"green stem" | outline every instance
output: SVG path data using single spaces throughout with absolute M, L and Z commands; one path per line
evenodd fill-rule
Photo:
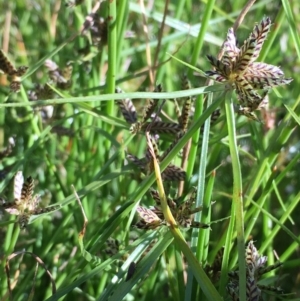
M 116 27 L 117 22 L 116 17 L 117 17 L 116 8 L 116 0 L 110 0 L 108 7 L 108 25 L 109 23 L 108 30 L 108 62 L 107 85 L 107 93 L 114 93 L 115 91 L 116 70 L 117 52 L 117 25 Z M 106 112 L 108 116 L 113 116 L 114 112 L 114 99 L 107 102 Z M 110 141 L 106 139 L 106 145 L 108 151 L 110 147 Z
M 188 245 L 187 244 L 179 229 L 170 227 L 170 229 L 173 235 L 176 242 L 181 250 L 185 256 L 189 264 L 189 267 L 191 270 L 198 283 L 208 300 L 218 301 L 219 300 L 223 300 L 220 296 L 215 288 L 211 283 L 211 282 L 200 264 Z
M 203 46 L 205 34 L 207 33 L 207 30 L 215 2 L 215 0 L 210 0 L 206 5 L 202 20 L 200 29 L 195 46 L 192 56 L 191 65 L 196 65 L 200 55 Z M 192 139 L 192 143 L 190 151 L 187 169 L 187 179 L 190 179 L 195 165 L 196 155 L 198 147 L 198 143 L 200 134 L 200 128 L 195 133 Z M 195 102 L 195 109 L 194 120 L 197 120 L 201 115 L 203 111 L 203 98 L 204 98 L 202 94 L 199 94 Z M 191 78 L 193 73 L 193 69 L 188 69 L 188 77 Z
M 117 52 L 117 66 L 121 65 L 120 64 L 120 57 L 121 51 L 123 44 L 125 31 L 128 17 L 129 13 L 128 14 L 129 8 L 129 4 L 128 0 L 122 0 L 124 1 L 119 1 L 119 3 L 117 9 L 117 17 L 118 15 L 117 22 L 117 42 L 118 40 L 117 47 L 118 47 Z
M 241 170 L 238 152 L 237 139 L 235 129 L 235 123 L 234 110 L 232 101 L 231 97 L 231 93 L 227 93 L 225 102 L 226 116 L 228 128 L 228 133 L 230 153 L 232 162 L 233 174 L 233 191 L 232 206 L 234 206 L 236 218 L 237 244 L 238 248 L 239 262 L 239 297 L 241 301 L 246 301 L 246 278 L 245 255 L 245 248 L 244 229 L 243 202 L 242 179 Z

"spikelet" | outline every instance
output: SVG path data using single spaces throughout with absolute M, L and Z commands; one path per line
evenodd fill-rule
M 253 30 L 248 39 L 244 41 L 243 45 L 240 49 L 236 47 L 236 39 L 232 28 L 229 29 L 226 39 L 223 44 L 224 54 L 223 58 L 219 60 L 210 55 L 206 56 L 215 70 L 206 71 L 206 75 L 219 82 L 228 82 L 233 90 L 235 88 L 241 107 L 237 112 L 253 119 L 258 120 L 253 111 L 260 109 L 263 105 L 266 92 L 261 95 L 256 90 L 262 90 L 267 91 L 273 87 L 288 84 L 293 80 L 290 78 L 284 78 L 284 74 L 279 67 L 258 62 L 254 62 L 258 57 L 264 42 L 270 29 L 271 21 L 268 17 L 262 20 L 259 25 L 255 25 Z
M 108 19 L 106 18 L 99 17 L 98 14 L 91 14 L 93 21 L 91 26 L 90 29 L 92 40 L 93 45 L 98 47 L 99 48 L 104 47 L 106 44 L 107 46 L 108 36 Z
M 157 146 L 156 140 L 154 136 L 150 135 L 150 142 L 152 146 L 156 159 L 159 160 L 159 155 L 158 144 Z M 152 160 L 152 156 L 148 156 L 150 157 L 148 158 Z M 150 147 L 148 147 L 148 150 L 150 150 Z M 148 152 L 147 152 L 148 154 L 150 153 Z M 147 158 L 147 155 L 146 156 Z
M 159 101 L 151 99 L 150 101 L 149 99 L 149 103 L 144 110 L 144 111 L 141 122 L 142 124 L 150 118 L 154 111 L 157 106 L 158 102 Z M 162 87 L 159 83 L 155 88 L 154 92 L 160 92 L 162 91 Z
M 8 144 L 4 149 L 0 151 L 0 160 L 1 160 L 6 157 L 10 155 L 12 151 L 14 146 L 15 146 L 14 143 L 8 143 Z
M 16 69 L 13 65 L 9 60 L 3 51 L 4 50 L 0 50 L 0 70 L 1 70 L 11 78 L 10 89 L 13 92 L 17 92 L 20 90 L 21 82 L 21 76 L 24 75 L 28 68 L 27 66 L 21 66 Z
M 220 109 L 218 109 L 214 111 L 211 116 L 211 125 L 215 123 L 218 119 L 220 117 L 221 113 Z
M 120 249 L 120 244 L 118 240 L 110 237 L 106 240 L 105 244 L 106 246 L 104 251 L 105 253 L 106 254 L 112 257 L 118 253 Z
M 209 228 L 209 225 L 194 221 L 193 218 L 193 214 L 202 210 L 202 207 L 192 208 L 194 201 L 194 194 L 192 194 L 190 198 L 186 201 L 180 205 L 177 204 L 179 200 L 174 200 L 167 196 L 167 203 L 175 219 L 179 226 L 189 229 L 190 228 L 205 228 L 203 229 Z M 156 206 L 149 209 L 143 207 L 142 213 L 146 216 L 142 216 L 139 212 L 139 214 L 144 221 L 138 224 L 140 228 L 148 229 L 155 228 L 159 220 L 161 224 L 165 224 L 163 213 L 161 211 L 161 202 L 159 194 L 156 190 L 151 189 L 150 191 L 151 195 L 155 202 Z M 155 222 L 153 220 L 155 216 Z M 147 223 L 146 218 L 148 221 Z
M 178 207 L 176 211 L 176 219 L 180 225 L 181 225 L 187 228 L 209 228 L 209 225 L 205 224 L 195 221 L 192 220 L 192 216 L 193 214 L 201 211 L 202 210 L 202 206 L 197 207 L 193 209 L 194 202 L 195 202 L 196 190 L 194 190 L 188 199 L 180 205 Z
M 72 61 L 67 62 L 66 66 L 61 70 L 55 62 L 49 59 L 47 59 L 44 64 L 47 67 L 49 76 L 52 81 L 56 84 L 58 88 L 65 90 L 69 89 L 72 85 L 72 81 L 71 78 L 73 70 Z
M 62 69 L 61 74 L 61 76 L 57 82 L 57 87 L 63 90 L 65 90 L 69 89 L 72 85 L 72 79 L 71 79 L 73 71 L 73 65 L 72 67 L 73 62 L 69 61 L 71 62 L 67 62 L 66 66 Z
M 233 71 L 238 72 L 239 75 L 242 75 L 246 70 L 249 64 L 253 61 L 252 58 L 254 54 L 256 45 L 257 43 L 255 39 L 250 39 L 252 40 L 246 40 L 242 46 L 239 53 L 236 59 L 236 62 L 233 63 Z
M 283 295 L 285 294 L 282 288 L 280 287 L 270 286 L 266 285 L 258 284 L 258 288 L 262 291 L 273 293 L 277 294 L 278 295 Z
M 268 292 L 274 292 L 278 294 L 282 294 L 284 292 L 279 288 L 274 290 L 274 287 L 261 285 L 258 282 L 262 274 L 266 273 L 280 266 L 282 263 L 277 263 L 269 267 L 265 267 L 267 260 L 267 256 L 261 256 L 258 252 L 252 241 L 250 241 L 246 248 L 246 292 L 247 300 L 256 301 L 260 300 L 262 291 Z M 227 290 L 232 300 L 238 300 L 239 290 L 239 275 L 238 271 L 233 271 L 228 274 L 231 279 L 227 286 Z
M 172 100 L 174 101 L 175 111 L 175 113 L 178 119 L 178 121 L 180 121 L 181 115 L 181 110 L 178 103 L 176 99 Z
M 163 221 L 151 210 L 147 208 L 141 206 L 137 206 L 137 212 L 141 219 L 140 223 L 137 223 L 136 226 L 141 229 L 147 229 L 145 230 L 151 229 L 155 229 L 159 227 L 163 224 Z
M 226 287 L 228 293 L 232 301 L 239 301 L 238 290 L 238 285 L 236 283 L 232 282 L 230 282 Z
M 43 85 L 37 85 L 36 90 L 35 89 L 36 93 L 37 99 L 41 100 L 52 99 L 54 97 L 54 93 L 53 91 L 47 83 Z
M 290 78 L 283 78 L 284 74 L 280 68 L 275 66 L 263 63 L 251 63 L 246 71 L 243 76 L 245 80 L 252 84 L 253 89 L 266 89 L 282 85 L 288 84 L 293 80 Z
M 149 160 L 145 158 L 140 159 L 135 156 L 131 154 L 127 154 L 126 157 L 126 158 L 134 164 L 141 169 L 144 169 L 146 164 L 150 161 Z
M 21 202 L 26 204 L 27 207 L 29 204 L 29 202 L 32 198 L 34 187 L 34 181 L 31 176 L 27 178 L 22 187 L 21 194 Z
M 18 215 L 18 222 L 21 229 L 25 228 L 27 225 L 31 216 L 34 215 L 38 215 L 49 212 L 54 211 L 60 208 L 60 205 L 44 208 L 38 208 L 40 197 L 38 194 L 33 197 L 34 181 L 32 177 L 28 177 L 24 183 L 23 175 L 21 171 L 18 171 L 14 179 L 14 201 L 10 203 L 6 203 L 2 205 L 9 214 Z
M 4 50 L 0 50 L 0 70 L 1 70 L 6 74 L 8 75 L 12 75 L 16 73 L 17 71 L 13 65 L 7 57 L 3 51 Z
M 232 27 L 228 31 L 226 39 L 223 45 L 225 51 L 224 54 L 223 59 L 223 63 L 229 66 L 233 65 L 232 64 L 236 59 L 237 55 L 238 55 L 240 50 L 236 47 L 236 38 Z
M 148 174 L 152 172 L 153 172 L 154 168 L 153 167 L 153 159 L 150 151 L 150 147 L 148 147 L 144 158 L 140 159 L 130 154 L 127 155 L 127 158 L 133 163 L 140 168 L 143 173 Z M 180 181 L 185 179 L 186 177 L 186 172 L 182 169 L 172 164 L 170 164 L 162 173 L 162 180 L 167 181 Z M 159 163 L 160 159 L 159 152 L 157 144 L 154 136 L 150 135 L 150 142 L 152 145 L 156 159 Z
M 127 98 L 126 99 L 118 100 L 117 99 L 117 103 L 124 118 L 129 124 L 133 124 L 137 122 L 137 116 L 136 109 L 131 100 L 132 99 Z M 122 93 L 122 90 L 118 88 L 116 89 L 116 93 Z
M 284 75 L 283 71 L 279 68 L 280 67 L 275 66 L 260 62 L 251 62 L 248 66 L 247 72 L 244 75 L 252 74 L 258 77 L 265 77 L 282 78 Z
M 221 270 L 223 258 L 224 250 L 223 246 L 218 252 L 215 257 L 213 262 L 211 266 L 208 264 L 206 265 L 205 270 L 207 274 L 212 281 L 214 283 L 218 282 L 220 277 Z
M 130 125 L 130 133 L 135 134 L 148 131 L 148 132 L 157 134 L 159 133 L 176 134 L 180 128 L 180 125 L 176 123 L 168 122 L 161 121 L 161 118 L 154 112 L 157 106 L 158 102 L 152 99 L 150 100 L 148 104 L 144 109 L 143 116 L 139 122 L 136 113 L 136 109 L 130 99 L 123 99 L 117 101 L 121 111 L 125 119 Z M 157 85 L 154 92 L 160 92 L 162 89 L 161 85 Z M 119 89 L 116 89 L 116 93 L 120 93 L 123 92 Z M 151 118 L 153 121 L 146 121 Z
M 160 159 L 162 162 L 165 158 L 171 151 L 182 137 L 183 137 L 185 133 L 182 129 L 181 131 L 177 132 L 176 136 L 172 143 L 169 146 L 164 152 L 160 158 Z
M 59 205 L 54 205 L 56 206 L 51 206 L 44 208 L 36 208 L 31 211 L 31 214 L 34 215 L 40 215 L 42 214 L 51 212 L 59 210 L 62 207 Z
M 71 129 L 63 126 L 56 125 L 51 128 L 51 133 L 54 133 L 58 135 L 58 136 L 62 136 L 73 137 L 75 136 L 75 132 Z
M 260 301 L 261 291 L 258 287 L 256 282 L 254 278 L 250 277 L 247 277 L 246 280 L 246 294 L 247 300 L 252 301 Z
M 186 172 L 182 169 L 172 164 L 170 164 L 162 173 L 162 179 L 165 181 L 184 181 L 186 178 Z
M 192 98 L 189 96 L 184 99 L 184 101 L 182 109 L 181 116 L 179 120 L 180 125 L 183 131 L 186 131 L 188 126 L 190 113 L 192 105 Z M 185 90 L 191 89 L 190 84 L 186 76 L 183 76 L 182 81 L 182 88 Z
M 19 222 L 20 229 L 22 229 L 26 228 L 29 222 L 30 216 L 28 213 L 21 213 L 18 218 L 18 224 Z
M 253 39 L 256 40 L 256 44 L 254 53 L 253 53 L 251 61 L 255 61 L 259 55 L 260 52 L 264 42 L 270 30 L 271 24 L 271 19 L 268 17 L 267 17 L 263 19 L 259 25 L 255 25 L 249 39 Z
M 208 76 L 214 79 L 219 82 L 224 82 L 229 81 L 229 77 L 232 71 L 232 70 L 231 66 L 224 64 L 222 61 L 218 60 L 212 56 L 211 55 L 207 55 L 207 57 L 213 67 L 215 67 L 215 71 L 208 71 L 206 72 L 207 76 Z
M 18 171 L 15 176 L 14 179 L 14 200 L 17 202 L 21 202 L 22 188 L 24 183 L 24 179 L 23 175 L 21 171 Z
M 176 123 L 167 122 L 159 121 L 155 121 L 153 122 L 145 122 L 140 128 L 140 130 L 145 131 L 146 131 L 148 128 L 150 133 L 163 133 L 175 135 L 176 134 L 180 131 L 182 127 L 180 124 Z
M 264 274 L 265 274 L 283 265 L 284 264 L 280 262 L 276 262 L 275 264 L 268 266 L 264 267 L 263 265 L 266 263 L 261 264 L 258 268 L 256 272 L 257 276 L 259 277 Z
M 155 189 L 150 189 L 150 192 L 151 196 L 155 202 L 157 207 L 161 207 L 161 202 L 160 197 L 158 191 L 154 190 Z M 176 202 L 174 202 L 171 198 L 167 197 L 167 201 L 168 205 L 171 209 L 175 210 L 177 206 Z
M 142 124 L 142 123 L 138 121 L 138 122 L 135 123 L 131 125 L 130 129 L 130 133 L 135 134 L 136 134 L 141 130 Z

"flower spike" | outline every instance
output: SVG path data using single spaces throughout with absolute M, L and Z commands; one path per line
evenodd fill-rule
M 285 78 L 283 72 L 279 67 L 260 62 L 254 62 L 258 57 L 271 26 L 271 21 L 269 17 L 265 17 L 259 24 L 255 25 L 248 39 L 246 39 L 240 49 L 236 45 L 236 39 L 234 33 L 233 28 L 229 29 L 223 45 L 224 51 L 224 55 L 221 60 L 209 55 L 207 57 L 214 69 L 206 72 L 206 75 L 218 82 L 227 82 L 231 89 L 236 90 L 237 98 L 240 104 L 238 113 L 257 120 L 253 112 L 263 107 L 265 104 L 266 95 L 272 87 L 288 84 L 293 80 L 290 78 Z M 261 94 L 256 90 L 264 90 Z

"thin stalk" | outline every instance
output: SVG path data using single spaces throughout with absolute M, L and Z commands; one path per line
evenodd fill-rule
M 239 271 L 239 297 L 241 301 L 246 301 L 246 278 L 245 255 L 244 223 L 243 200 L 242 180 L 241 169 L 238 152 L 237 139 L 235 129 L 235 120 L 233 104 L 231 96 L 231 92 L 226 94 L 225 102 L 226 116 L 228 128 L 228 133 L 230 153 L 232 162 L 233 174 L 233 191 L 232 206 L 234 206 L 236 215 L 236 221 L 237 241 L 239 260 L 238 259 Z
M 192 56 L 191 64 L 196 65 L 201 51 L 203 46 L 205 34 L 207 33 L 207 30 L 215 2 L 215 0 L 208 1 L 204 11 L 203 18 L 200 29 Z M 200 127 L 192 137 L 192 142 L 189 157 L 187 169 L 187 178 L 190 179 L 195 164 L 198 147 L 198 143 L 200 134 Z M 202 174 L 204 177 L 199 176 L 198 185 L 197 197 L 197 201 L 196 206 L 199 206 L 202 201 L 204 193 L 205 171 L 206 170 L 204 166 L 206 166 L 205 162 L 201 162 L 200 168 L 199 169 L 203 170 Z M 198 95 L 195 102 L 195 108 L 194 121 L 198 119 L 202 115 L 203 109 L 204 95 Z M 185 300 L 190 300 L 194 298 L 196 294 L 196 288 L 193 288 L 192 281 L 193 283 L 193 276 L 190 268 L 188 275 L 188 282 L 187 286 L 191 287 L 190 294 L 186 294 Z M 199 238 L 193 235 L 192 236 L 191 246 L 196 246 Z M 201 152 L 201 155 L 206 158 L 207 148 Z M 210 122 L 210 117 L 206 122 L 206 127 L 209 134 L 209 127 L 208 122 Z M 192 76 L 192 69 L 189 69 L 188 76 Z M 200 218 L 199 213 L 196 218 Z M 194 232 L 198 230 L 193 230 Z
M 208 157 L 207 155 L 208 151 L 208 147 L 210 126 L 210 116 L 205 122 L 202 143 L 201 147 L 200 162 L 198 172 L 197 195 L 196 202 L 195 206 L 198 207 L 203 205 L 203 199 L 205 191 L 205 180 L 207 161 Z M 204 252 L 204 247 L 207 253 L 208 244 L 205 246 L 204 243 L 206 235 L 199 235 L 203 232 L 198 229 L 193 229 L 191 241 L 191 247 L 196 250 L 197 258 L 199 262 L 203 263 L 203 258 L 202 256 Z M 202 211 L 195 214 L 195 221 L 202 221 Z M 212 99 L 213 95 L 209 93 L 207 105 L 208 107 L 212 103 Z M 197 288 L 193 286 L 192 299 L 196 298 Z M 189 274 L 188 282 L 192 280 L 191 274 Z M 200 291 L 200 299 L 202 293 Z
M 219 293 L 222 295 L 226 294 L 225 293 L 225 289 L 227 282 L 228 278 L 229 266 L 229 262 L 230 252 L 232 248 L 232 243 L 234 235 L 235 215 L 236 214 L 234 205 L 232 205 L 231 208 L 231 212 L 230 216 L 231 216 L 228 227 L 226 233 L 225 241 L 225 245 L 222 263 L 220 280 Z
M 117 45 L 118 49 L 117 54 L 117 66 L 120 66 L 120 57 L 121 51 L 123 44 L 125 31 L 128 17 L 129 13 L 128 12 L 129 5 L 128 0 L 122 0 L 124 1 L 120 1 L 117 8 L 117 17 L 118 15 L 117 22 L 117 38 L 118 42 Z
M 207 4 L 204 11 L 200 29 L 192 56 L 191 65 L 196 65 L 200 55 L 203 46 L 205 34 L 207 33 L 207 28 L 208 28 L 215 2 L 215 0 L 210 0 Z M 189 179 L 193 172 L 193 168 L 195 164 L 197 150 L 198 148 L 198 142 L 200 134 L 200 127 L 199 129 L 192 138 L 192 143 L 191 145 L 189 157 L 187 169 L 187 178 Z M 203 111 L 203 102 L 204 98 L 203 95 L 198 95 L 195 102 L 195 106 L 194 121 L 198 119 L 201 115 Z M 191 77 L 193 73 L 193 69 L 188 69 L 188 77 Z
M 108 29 L 108 62 L 107 85 L 107 93 L 114 93 L 115 91 L 116 70 L 117 52 L 117 32 L 116 19 L 117 15 L 116 4 L 116 0 L 110 0 L 108 7 L 108 20 L 109 24 Z M 108 116 L 113 116 L 114 112 L 114 100 L 109 100 L 106 105 L 106 112 Z M 109 140 L 106 140 L 106 145 L 108 151 L 111 144 Z
M 187 175 L 187 179 L 190 179 L 193 173 L 194 169 L 195 163 L 198 147 L 200 132 L 200 128 L 199 128 L 192 137 L 192 141 L 190 150 L 188 163 L 186 171 Z M 195 105 L 194 120 L 200 119 L 199 118 L 203 111 L 203 102 L 204 96 L 202 95 L 198 95 L 196 101 Z
M 281 1 L 285 12 L 286 18 L 288 22 L 290 29 L 291 36 L 294 43 L 294 46 L 296 50 L 298 58 L 300 58 L 300 38 L 298 32 L 299 32 L 297 28 L 297 22 L 296 22 L 294 14 L 290 4 L 290 1 L 286 0 L 283 0 Z
M 170 50 L 173 46 L 174 45 L 172 40 L 169 41 L 165 43 L 159 54 L 159 61 L 162 62 L 167 61 L 165 60 L 169 59 L 168 53 L 171 52 Z M 184 7 L 186 0 L 180 0 L 176 2 L 176 7 L 174 7 L 175 11 L 175 19 L 179 19 L 180 20 L 184 18 L 182 15 L 185 11 L 190 11 L 188 8 Z M 170 77 L 166 75 L 166 70 L 168 69 L 163 66 L 162 66 L 156 70 L 156 82 L 165 82 L 165 79 Z M 156 68 L 158 66 L 157 62 L 152 66 Z M 165 38 L 167 37 L 163 37 L 163 39 Z
M 211 223 L 211 201 L 214 185 L 216 175 L 216 171 L 214 170 L 211 174 L 209 178 L 209 180 L 206 186 L 205 193 L 203 200 L 203 206 L 201 218 L 201 222 L 207 224 Z M 210 231 L 207 231 L 207 229 L 200 229 L 198 236 L 197 255 L 197 257 L 202 264 L 205 264 L 207 260 L 208 256 L 208 250 L 210 234 Z

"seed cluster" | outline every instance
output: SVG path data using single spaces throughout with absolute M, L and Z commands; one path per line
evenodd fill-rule
M 248 301 L 259 301 L 261 297 L 262 291 L 271 292 L 281 295 L 283 294 L 282 288 L 278 287 L 262 285 L 259 283 L 261 276 L 281 266 L 283 263 L 278 262 L 270 266 L 266 266 L 267 256 L 261 256 L 254 245 L 253 241 L 250 241 L 246 249 L 246 296 Z M 238 282 L 239 278 L 239 274 L 237 270 L 229 273 L 230 281 L 227 286 L 227 290 L 232 300 L 235 301 L 239 300 L 239 286 Z
M 28 68 L 27 66 L 21 66 L 17 68 L 15 68 L 11 62 L 7 57 L 3 51 L 4 50 L 0 50 L 0 70 L 2 71 L 10 77 L 11 81 L 10 86 L 10 90 L 13 92 L 18 92 L 20 91 L 21 83 L 21 76 L 25 74 Z
M 279 67 L 260 62 L 254 62 L 258 57 L 271 26 L 271 19 L 268 17 L 262 20 L 259 24 L 255 25 L 253 30 L 248 39 L 245 40 L 241 48 L 236 47 L 236 39 L 234 33 L 233 28 L 229 29 L 226 39 L 223 45 L 224 49 L 224 54 L 221 60 L 220 60 L 208 54 L 208 59 L 215 70 L 207 71 L 206 75 L 219 82 L 224 82 L 228 83 L 229 88 L 236 90 L 238 100 L 240 105 L 238 113 L 245 115 L 250 118 L 257 119 L 253 112 L 265 106 L 267 102 L 266 96 L 270 89 L 276 86 L 288 84 L 293 80 L 290 78 L 284 78 L 284 73 Z M 256 90 L 262 90 L 261 94 Z
M 193 214 L 198 212 L 202 210 L 202 207 L 193 208 L 195 201 L 196 190 L 195 189 L 186 201 L 182 202 L 178 199 L 167 198 L 167 202 L 170 209 L 175 219 L 179 226 L 186 228 L 209 228 L 208 225 L 197 222 L 192 219 Z M 161 210 L 161 201 L 158 192 L 155 190 L 151 189 L 150 193 L 157 206 L 150 208 L 146 208 L 142 206 L 137 206 L 137 211 L 141 219 L 136 225 L 137 228 L 144 229 L 154 229 L 162 225 L 166 225 L 163 214 Z
M 32 177 L 28 177 L 25 182 L 23 175 L 21 171 L 18 171 L 14 178 L 14 201 L 12 202 L 3 203 L 2 206 L 8 214 L 18 215 L 18 222 L 21 229 L 23 229 L 27 227 L 29 220 L 32 215 L 38 215 L 49 212 L 57 210 L 61 207 L 59 206 L 54 206 L 46 208 L 42 208 L 38 207 L 40 199 L 39 195 L 33 195 L 34 187 L 34 181 Z
M 144 157 L 140 159 L 133 155 L 128 153 L 127 158 L 130 162 L 137 166 L 144 174 L 148 175 L 154 171 L 153 160 L 151 153 L 151 149 L 153 149 L 157 162 L 163 161 L 187 131 L 190 119 L 191 112 L 193 108 L 193 100 L 190 96 L 181 99 L 173 100 L 175 107 L 175 112 L 177 116 L 177 122 L 163 121 L 161 115 L 161 108 L 158 108 L 158 101 L 151 99 L 145 107 L 141 118 L 139 121 L 137 111 L 131 99 L 123 99 L 116 101 L 124 118 L 129 125 L 131 134 L 143 133 L 148 132 L 150 141 Z M 200 228 L 207 228 L 208 226 L 196 222 L 192 220 L 192 215 L 203 208 L 190 209 L 194 206 L 194 195 L 184 203 L 180 204 L 177 199 L 172 200 L 168 197 L 168 204 L 177 223 L 181 226 L 187 228 L 193 227 Z M 141 220 L 135 225 L 139 228 L 146 229 L 153 229 L 166 224 L 162 213 L 160 209 L 160 200 L 157 192 L 151 190 L 151 194 L 157 205 L 151 209 L 141 206 L 137 206 L 137 212 Z M 161 173 L 161 177 L 164 183 L 170 185 L 171 182 L 186 181 L 186 172 L 181 168 L 170 163 L 165 170 Z M 174 139 L 161 155 L 157 144 L 161 138 L 159 134 L 164 134 Z M 186 76 L 182 76 L 182 89 L 191 89 L 190 84 Z M 153 92 L 161 92 L 163 87 L 159 83 Z M 212 120 L 213 123 L 219 116 L 219 110 Z M 116 88 L 116 93 L 122 93 L 122 90 Z

